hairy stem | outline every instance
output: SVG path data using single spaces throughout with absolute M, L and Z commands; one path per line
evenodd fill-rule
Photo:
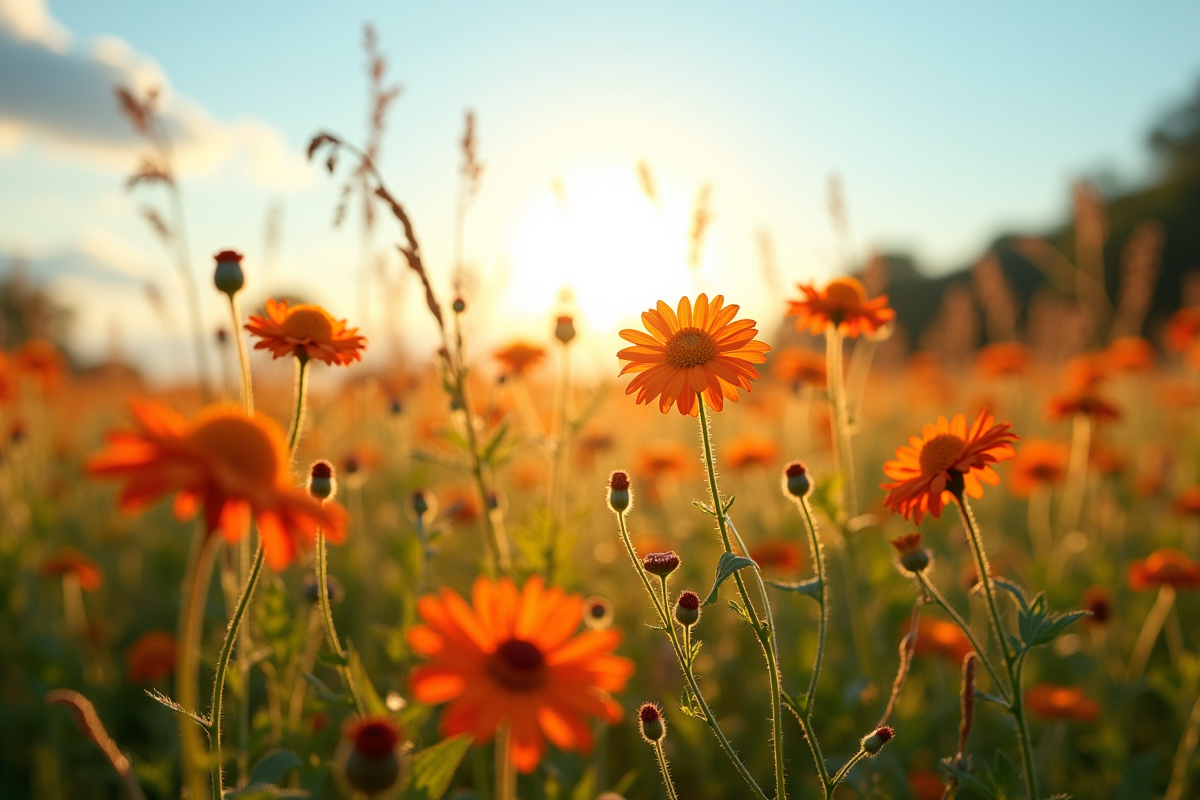
M 332 652 L 342 661 L 346 661 L 346 655 L 340 643 L 331 611 L 328 589 L 326 539 L 324 532 L 318 528 L 316 536 L 315 566 L 318 584 L 319 604 L 327 642 Z M 358 691 L 350 664 L 340 663 L 338 670 L 347 689 L 353 698 L 358 715 L 366 715 L 365 705 Z
M 987 671 L 997 691 L 1007 704 L 1011 704 L 1008 687 L 1000 678 L 998 674 L 984 654 L 983 650 L 970 627 L 959 613 L 944 597 L 924 572 L 918 574 L 917 579 L 931 599 L 948 614 L 962 632 L 966 635 L 979 659 Z
M 669 766 L 661 740 L 653 742 L 653 745 L 669 800 L 678 800 L 678 796 L 670 776 Z

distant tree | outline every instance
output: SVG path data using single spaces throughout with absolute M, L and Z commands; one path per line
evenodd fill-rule
M 9 269 L 0 281 L 0 349 L 9 350 L 31 338 L 47 339 L 59 344 L 64 341 L 71 319 L 71 312 L 53 300 L 48 293 L 28 279 L 25 266 L 19 257 L 12 257 Z
M 1198 81 L 1191 97 L 1166 114 L 1152 130 L 1149 139 L 1150 146 L 1161 159 L 1168 173 L 1172 175 L 1191 174 L 1200 170 L 1200 81 Z

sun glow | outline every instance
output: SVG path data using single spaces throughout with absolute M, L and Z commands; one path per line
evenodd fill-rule
M 632 160 L 626 164 L 588 167 L 553 181 L 535 196 L 517 222 L 512 249 L 512 275 L 505 307 L 535 316 L 538 329 L 563 289 L 571 289 L 581 320 L 594 331 L 610 332 L 634 320 L 659 297 L 677 297 L 692 290 L 697 280 L 688 263 L 693 196 L 655 174 L 653 192 L 646 189 Z

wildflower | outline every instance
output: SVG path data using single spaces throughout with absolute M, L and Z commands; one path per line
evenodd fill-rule
M 245 276 L 241 265 L 242 255 L 234 250 L 225 250 L 215 255 L 216 264 L 214 275 L 214 284 L 218 290 L 232 297 L 242 289 L 245 283 Z
M 689 627 L 697 623 L 701 614 L 701 604 L 699 596 L 693 590 L 684 590 L 678 597 L 675 605 L 674 614 L 675 618 L 682 626 Z
M 896 449 L 897 459 L 884 464 L 884 473 L 894 481 L 881 486 L 889 491 L 884 501 L 886 506 L 919 524 L 926 512 L 939 519 L 943 505 L 953 496 L 963 492 L 976 499 L 983 495 L 983 483 L 997 485 L 1000 478 L 990 465 L 1013 458 L 1014 452 L 1012 443 L 1017 437 L 1011 431 L 1011 423 L 994 424 L 994 419 L 984 408 L 968 429 L 963 414 L 956 415 L 951 422 L 940 416 L 937 425 L 926 424 L 921 438 L 911 437 L 909 446 Z
M 10 364 L 10 361 L 3 351 L 0 351 L 0 406 L 10 402 L 16 395 L 16 377 L 14 369 Z
M 642 557 L 643 570 L 661 578 L 667 577 L 678 568 L 680 561 L 678 554 L 673 551 L 652 552 Z
M 556 325 L 554 334 L 556 339 L 564 345 L 568 345 L 577 336 L 573 318 L 571 315 L 559 315 L 556 320 Z
M 640 730 L 642 737 L 649 743 L 655 743 L 665 738 L 666 730 L 665 722 L 660 707 L 653 703 L 643 703 L 638 711 Z
M 336 320 L 321 306 L 313 304 L 299 304 L 291 308 L 286 300 L 267 299 L 265 307 L 266 317 L 251 315 L 245 329 L 260 339 L 254 348 L 270 350 L 275 359 L 294 355 L 299 358 L 320 360 L 329 365 L 347 365 L 361 360 L 367 342 L 366 338 L 358 334 L 358 328 L 348 328 L 345 320 Z
M 1172 317 L 1167 327 L 1165 335 L 1165 342 L 1167 346 L 1176 351 L 1181 352 L 1188 350 L 1200 335 L 1200 305 L 1180 308 Z
M 1108 378 L 1112 370 L 1112 364 L 1106 353 L 1094 352 L 1078 356 L 1070 360 L 1066 366 L 1064 382 L 1068 394 L 1080 394 L 1093 392 Z
M 728 468 L 739 471 L 744 470 L 752 466 L 767 467 L 778 459 L 779 448 L 775 441 L 769 437 L 746 434 L 727 442 L 723 450 L 723 460 Z
M 670 477 L 679 479 L 687 475 L 693 462 L 694 455 L 691 449 L 675 440 L 651 442 L 641 447 L 635 455 L 636 473 L 641 477 L 653 480 L 662 477 Z
M 620 331 L 620 337 L 633 344 L 618 353 L 618 358 L 628 362 L 619 374 L 636 373 L 625 394 L 637 393 L 637 404 L 650 404 L 658 397 L 660 411 L 665 414 L 677 403 L 680 414 L 696 416 L 699 410 L 697 395 L 702 393 L 709 406 L 720 412 L 725 399 L 738 401 L 738 388 L 750 392 L 750 382 L 760 377 L 753 365 L 764 363 L 770 347 L 755 338 L 758 332 L 753 320 L 734 320 L 739 305 L 724 306 L 724 296 L 718 295 L 710 302 L 706 294 L 700 294 L 693 305 L 688 297 L 681 298 L 675 311 L 660 300 L 655 308 L 642 313 L 642 320 L 647 332 L 628 329 Z
M 1080 414 L 1085 415 L 1097 422 L 1119 420 L 1121 416 L 1119 408 L 1101 397 L 1092 390 L 1070 391 L 1052 397 L 1047 406 L 1046 416 L 1051 421 L 1062 421 Z
M 337 485 L 333 467 L 327 460 L 318 460 L 312 464 L 309 472 L 308 491 L 311 496 L 322 501 L 330 499 L 336 494 Z
M 495 352 L 494 357 L 504 365 L 507 374 L 515 376 L 523 376 L 531 368 L 535 366 L 545 358 L 545 350 L 540 347 L 522 342 L 515 342 Z
M 418 518 L 422 518 L 431 513 L 436 507 L 436 499 L 429 493 L 422 489 L 415 489 L 411 495 L 411 507 L 414 513 Z
M 1194 485 L 1183 490 L 1176 498 L 1174 504 L 1174 508 L 1177 513 L 1184 515 L 1200 516 L 1200 485 Z
M 465 299 L 460 296 L 456 296 L 452 302 L 452 310 L 457 314 L 463 314 L 466 310 L 466 304 Z
M 961 664 L 964 657 L 974 649 L 966 635 L 954 622 L 925 616 L 921 616 L 918 623 L 918 634 L 915 650 L 916 655 L 925 654 L 940 656 L 957 665 Z M 903 635 L 908 635 L 911 624 L 911 619 L 903 630 Z
M 912 532 L 889 541 L 897 552 L 897 562 L 902 571 L 912 575 L 917 575 L 927 569 L 930 563 L 930 557 L 928 551 L 921 547 L 921 534 L 917 532 Z
M 1112 592 L 1107 586 L 1097 585 L 1089 588 L 1083 593 L 1080 604 L 1082 609 L 1090 612 L 1090 616 L 1085 620 L 1089 625 L 1102 626 L 1108 622 L 1112 613 Z
M 825 387 L 827 380 L 827 362 L 825 354 L 809 348 L 794 346 L 787 346 L 778 351 L 770 360 L 772 373 L 776 379 L 796 390 L 803 386 Z
M 1119 337 L 1112 341 L 1105 353 L 1105 357 L 1111 370 L 1119 372 L 1145 372 L 1153 368 L 1155 361 L 1155 354 L 1153 345 L 1144 338 L 1137 336 Z
M 1100 709 L 1098 704 L 1086 695 L 1082 688 L 1074 686 L 1070 687 L 1059 686 L 1047 683 L 1039 683 L 1026 691 L 1025 698 L 1026 705 L 1031 713 L 1045 720 L 1056 720 L 1065 719 L 1086 722 L 1094 722 L 1099 717 Z
M 864 737 L 860 743 L 860 747 L 871 756 L 877 755 L 887 743 L 891 741 L 894 737 L 894 730 L 890 727 L 885 725 L 877 728 L 870 734 Z
M 1015 497 L 1028 497 L 1039 487 L 1056 485 L 1064 479 L 1067 468 L 1068 454 L 1065 447 L 1057 442 L 1042 440 L 1029 440 L 1017 449 L 1008 483 L 1009 490 Z
M 589 630 L 603 630 L 611 626 L 613 615 L 612 606 L 605 598 L 598 596 L 592 596 L 584 601 L 583 623 Z
M 441 728 L 446 736 L 471 731 L 477 743 L 490 740 L 501 723 L 509 724 L 511 759 L 520 772 L 533 772 L 545 751 L 545 738 L 563 750 L 590 751 L 593 736 L 583 717 L 600 717 L 611 723 L 621 719 L 621 708 L 609 694 L 622 689 L 633 670 L 632 662 L 612 654 L 622 636 L 617 630 L 588 631 L 573 636 L 583 612 L 583 600 L 556 587 L 547 590 L 539 577 L 532 577 L 519 590 L 511 580 L 490 581 L 482 578 L 475 581 L 471 607 L 451 589 L 420 598 L 418 610 L 426 624 L 410 627 L 407 638 L 413 650 L 431 661 L 415 670 L 410 678 L 415 699 L 428 704 L 450 703 L 442 717 Z
M 260 415 L 248 416 L 236 405 L 215 405 L 202 410 L 190 421 L 157 401 L 141 400 L 130 404 L 138 426 L 134 432 L 110 432 L 106 449 L 90 457 L 85 468 L 95 477 L 126 481 L 117 499 L 120 510 L 134 514 L 167 493 L 175 492 L 174 510 L 178 519 L 190 518 L 203 504 L 207 533 L 220 530 L 229 543 L 242 538 L 252 517 L 257 523 L 266 559 L 272 569 L 281 570 L 291 562 L 301 542 L 310 547 L 320 526 L 333 543 L 343 542 L 347 519 L 344 510 L 334 502 L 320 502 L 294 486 L 289 467 L 290 458 L 282 430 L 273 420 Z
M 1089 463 L 1092 469 L 1102 475 L 1109 475 L 1121 472 L 1126 468 L 1126 459 L 1122 453 L 1108 444 L 1102 439 L 1097 438 L 1092 441 L 1092 445 L 1089 454 Z
M 399 725 L 386 715 L 372 715 L 348 721 L 343 731 L 343 741 L 338 760 L 339 774 L 353 790 L 372 796 L 388 791 L 398 783 L 406 765 L 401 746 L 403 735 Z
M 1169 585 L 1176 588 L 1191 589 L 1200 588 L 1200 563 L 1191 559 L 1183 552 L 1172 548 L 1164 548 L 1155 551 L 1144 560 L 1135 561 L 1128 567 L 1128 582 L 1131 589 L 1140 591 L 1159 586 Z
M 154 684 L 164 680 L 172 675 L 175 668 L 177 655 L 175 638 L 169 632 L 162 630 L 148 631 L 138 637 L 125 652 L 125 659 L 127 663 L 126 675 L 129 682 Z
M 18 373 L 32 376 L 39 387 L 44 392 L 52 390 L 60 384 L 66 371 L 66 363 L 58 349 L 51 342 L 39 339 L 30 339 L 22 344 L 14 351 L 12 359 L 13 365 Z
M 457 525 L 469 525 L 479 518 L 481 514 L 481 504 L 477 493 L 472 489 L 460 486 L 454 486 L 443 491 L 439 503 L 442 509 L 442 516 Z
M 618 514 L 623 514 L 631 505 L 631 489 L 628 473 L 618 470 L 611 473 L 609 483 L 608 503 L 611 510 Z
M 785 467 L 783 473 L 783 488 L 786 493 L 798 498 L 804 498 L 810 493 L 813 487 L 809 473 L 805 464 L 799 461 L 791 461 Z
M 749 548 L 749 556 L 761 569 L 789 573 L 799 572 L 804 563 L 804 556 L 801 547 L 796 543 L 778 538 L 768 538 L 752 544 Z
M 868 301 L 866 290 L 862 283 L 855 278 L 846 276 L 833 279 L 820 291 L 813 285 L 797 285 L 805 297 L 800 300 L 788 301 L 787 315 L 796 317 L 796 330 L 801 331 L 806 329 L 814 335 L 822 333 L 828 326 L 833 326 L 843 335 L 853 338 L 862 333 L 873 334 L 895 317 L 895 311 L 887 306 L 888 299 L 885 294 Z
M 941 800 L 944 790 L 943 780 L 940 774 L 934 770 L 922 769 L 912 769 L 907 774 L 907 781 L 914 800 Z
M 980 349 L 976 357 L 976 367 L 980 374 L 987 378 L 996 378 L 1004 376 L 1021 375 L 1028 371 L 1030 363 L 1030 357 L 1028 348 L 1016 342 L 997 342 L 986 346 Z
M 78 549 L 71 547 L 61 547 L 53 557 L 42 563 L 40 570 L 42 575 L 49 576 L 63 576 L 69 574 L 75 576 L 83 590 L 93 592 L 99 589 L 103 583 L 103 571 L 96 562 Z

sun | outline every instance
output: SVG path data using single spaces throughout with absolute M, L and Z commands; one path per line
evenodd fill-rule
M 633 319 L 659 297 L 687 293 L 696 283 L 688 262 L 693 195 L 655 173 L 653 197 L 644 188 L 634 158 L 625 163 L 585 166 L 551 181 L 533 197 L 514 228 L 511 281 L 506 306 L 541 323 L 564 288 L 572 291 L 580 316 L 592 330 L 610 332 Z M 701 270 L 708 267 L 702 258 Z

